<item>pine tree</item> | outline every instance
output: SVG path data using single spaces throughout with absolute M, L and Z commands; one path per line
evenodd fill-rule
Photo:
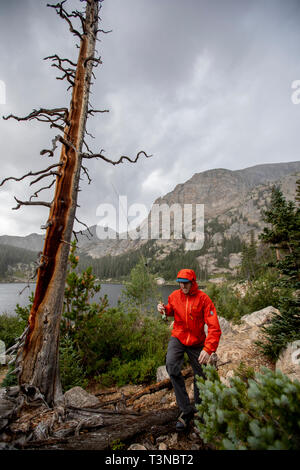
M 231 387 L 228 387 L 220 381 L 217 371 L 210 365 L 204 367 L 206 378 L 198 377 L 197 384 L 201 401 L 197 406 L 196 425 L 204 442 L 211 444 L 218 450 L 299 450 L 300 442 L 299 422 L 300 418 L 300 382 L 293 382 L 279 371 L 274 372 L 262 366 L 260 373 L 245 367 L 241 364 L 239 369 L 235 371 L 234 377 L 229 379 Z M 198 416 L 203 421 L 197 421 Z
M 264 221 L 271 225 L 267 229 L 266 227 L 260 237 L 263 242 L 268 244 L 277 251 L 277 260 L 273 265 L 278 273 L 278 280 L 274 284 L 274 288 L 288 286 L 295 290 L 294 295 L 290 297 L 281 298 L 279 307 L 280 314 L 274 314 L 271 323 L 263 328 L 265 335 L 265 342 L 257 342 L 263 352 L 272 359 L 277 359 L 280 353 L 289 342 L 300 339 L 300 304 L 297 292 L 300 286 L 300 275 L 299 271 L 300 257 L 300 207 L 297 208 L 294 202 L 286 200 L 279 188 L 274 187 L 272 191 L 271 205 L 268 210 L 264 212 Z M 299 190 L 299 184 L 297 190 Z
M 135 267 L 131 270 L 129 282 L 125 282 L 125 286 L 124 295 L 129 301 L 133 302 L 139 306 L 141 312 L 150 305 L 152 300 L 154 299 L 158 300 L 158 288 L 153 275 L 149 272 L 146 260 L 142 255 L 139 261 Z
M 295 200 L 299 203 L 298 206 L 300 203 L 300 180 L 299 178 L 296 182 L 296 195 Z
M 250 237 L 250 245 L 244 244 L 242 250 L 242 251 L 241 274 L 249 280 L 255 279 L 257 272 L 258 268 L 257 257 L 257 245 L 255 239 L 254 232 L 255 231 L 251 230 Z

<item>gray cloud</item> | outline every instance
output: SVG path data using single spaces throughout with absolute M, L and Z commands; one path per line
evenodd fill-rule
M 122 154 L 135 155 L 141 148 L 154 156 L 149 159 L 142 159 L 136 165 L 124 164 L 114 167 L 100 160 L 88 163 L 93 182 L 89 185 L 83 175 L 78 214 L 89 225 L 97 223 L 96 208 L 102 202 L 117 203 L 117 193 L 127 195 L 129 204 L 137 202 L 146 204 L 149 209 L 156 198 L 166 193 L 198 172 L 213 168 L 239 169 L 255 164 L 298 160 L 300 107 L 291 103 L 291 82 L 300 78 L 300 63 L 298 58 L 300 6 L 297 0 L 243 0 L 162 0 L 104 0 L 101 12 L 103 29 L 113 29 L 111 34 L 103 35 L 97 47 L 104 64 L 96 70 L 97 79 L 92 90 L 91 101 L 96 108 L 109 108 L 110 112 L 88 120 L 88 130 L 97 138 L 88 142 L 95 151 L 104 148 L 111 159 L 118 159 Z M 5 81 L 7 90 L 7 105 L 0 105 L 0 114 L 26 115 L 37 107 L 68 106 L 70 99 L 65 83 L 55 79 L 55 71 L 43 57 L 56 53 L 65 57 L 76 58 L 75 38 L 69 33 L 67 25 L 46 5 L 47 1 L 16 0 L 0 3 L 1 58 L 0 79 Z M 43 168 L 45 161 L 39 155 L 40 149 L 48 147 L 55 133 L 42 124 L 0 120 L 0 146 L 2 158 L 0 177 L 25 174 L 28 170 Z M 0 234 L 26 234 L 39 231 L 47 215 L 47 210 L 24 209 L 12 212 L 14 194 L 25 199 L 30 193 L 23 182 L 8 184 L 0 190 Z M 68 0 L 69 9 L 82 8 L 83 4 L 76 0 Z

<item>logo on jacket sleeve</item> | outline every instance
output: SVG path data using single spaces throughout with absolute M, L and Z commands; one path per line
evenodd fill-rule
M 210 313 L 212 315 L 215 313 L 211 310 Z

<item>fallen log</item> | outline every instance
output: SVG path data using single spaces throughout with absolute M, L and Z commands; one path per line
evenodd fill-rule
M 79 407 L 67 405 L 53 409 L 47 406 L 33 387 L 23 390 L 23 400 L 27 405 L 24 410 L 16 402 L 16 394 L 13 388 L 2 394 L 1 399 L 3 410 L 9 412 L 3 416 L 2 429 L 4 441 L 12 448 L 20 449 L 67 450 L 103 450 L 112 449 L 113 442 L 117 440 L 124 442 L 128 442 L 137 436 L 146 433 L 156 437 L 163 428 L 166 432 L 174 428 L 179 412 L 177 407 L 165 408 L 147 413 L 135 410 L 131 407 L 137 399 L 147 394 L 155 393 L 160 390 L 173 388 L 169 378 L 158 383 L 147 386 L 137 393 L 125 397 L 123 393 L 116 400 L 105 401 L 94 407 L 90 408 Z M 108 405 L 113 403 L 119 405 L 123 403 L 123 409 L 119 407 L 114 410 L 104 409 Z M 184 379 L 194 375 L 190 368 L 182 372 Z M 130 410 L 127 406 L 131 406 Z
M 100 428 L 96 429 L 91 432 L 80 431 L 78 435 L 62 438 L 49 438 L 45 440 L 24 443 L 22 449 L 33 450 L 37 449 L 46 450 L 110 450 L 114 441 L 119 440 L 123 442 L 129 441 L 137 436 L 146 432 L 156 434 L 158 429 L 165 425 L 169 428 L 172 423 L 175 430 L 175 423 L 179 413 L 177 407 L 170 409 L 162 409 L 159 413 L 155 412 L 137 415 L 127 414 L 118 415 L 107 417 L 103 415 L 103 421 Z
M 141 391 L 134 394 L 126 395 L 121 396 L 109 401 L 103 401 L 100 406 L 105 406 L 114 404 L 122 402 L 127 406 L 129 406 L 133 404 L 135 400 L 136 400 L 144 395 L 154 393 L 163 389 L 172 389 L 172 384 L 170 379 L 166 379 L 164 380 L 150 385 L 142 389 Z M 193 373 L 192 369 L 189 368 L 182 371 L 182 374 L 185 379 L 191 377 Z
M 172 384 L 170 379 L 166 379 L 162 381 L 151 385 L 145 388 L 141 391 L 133 395 L 130 399 L 126 400 L 126 405 L 132 405 L 134 401 L 144 395 L 154 393 L 163 389 L 170 389 L 172 388 Z M 191 377 L 193 374 L 193 370 L 189 369 L 182 372 L 183 377 L 186 378 Z

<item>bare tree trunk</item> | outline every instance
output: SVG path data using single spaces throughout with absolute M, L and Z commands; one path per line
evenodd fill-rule
M 81 35 L 80 46 L 75 78 L 68 117 L 68 124 L 64 130 L 64 143 L 62 147 L 60 161 L 60 174 L 56 180 L 55 196 L 50 211 L 40 268 L 38 272 L 34 301 L 29 318 L 29 329 L 24 347 L 20 354 L 19 362 L 20 368 L 19 385 L 29 384 L 38 388 L 49 405 L 57 403 L 62 395 L 59 375 L 58 354 L 60 321 L 62 312 L 68 256 L 69 252 L 77 203 L 77 197 L 81 166 L 82 148 L 88 111 L 88 102 L 94 55 L 98 21 L 98 0 L 91 0 L 86 3 L 85 33 Z

